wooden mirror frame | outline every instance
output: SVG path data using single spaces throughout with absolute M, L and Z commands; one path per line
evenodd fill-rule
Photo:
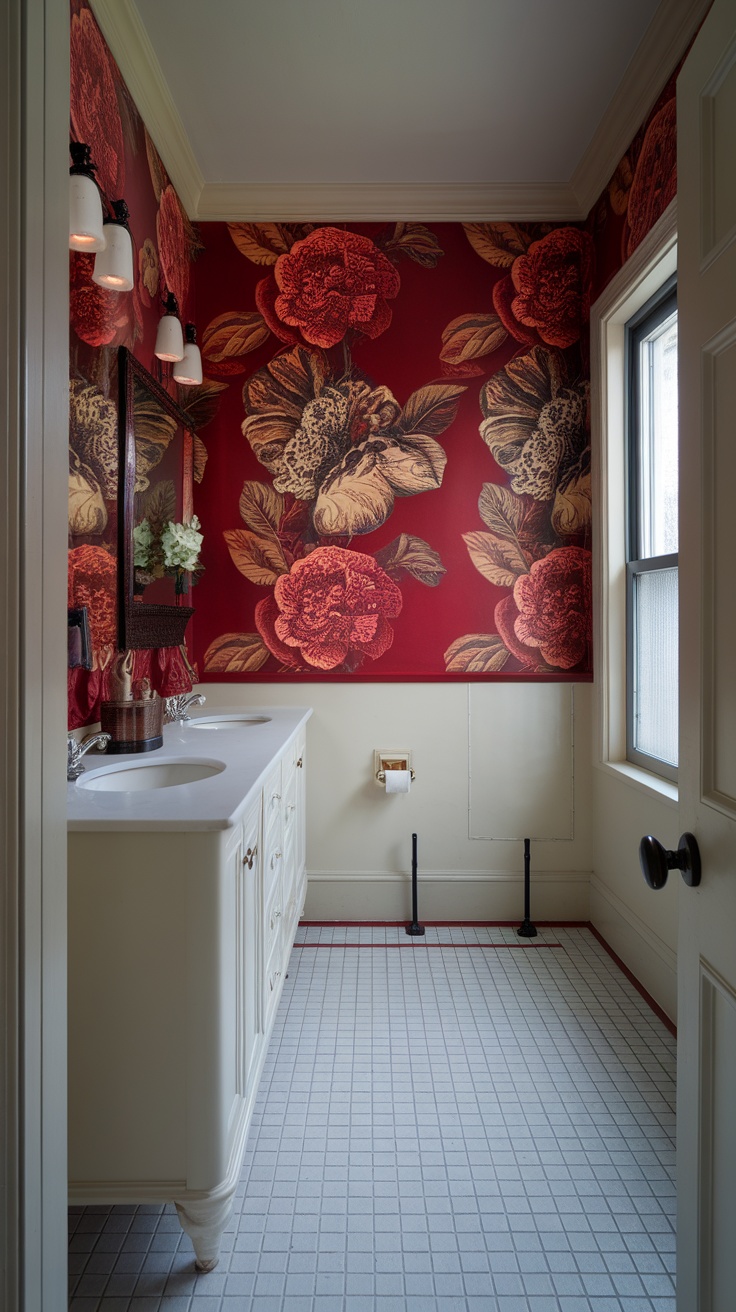
M 119 457 L 118 495 L 118 647 L 122 650 L 180 646 L 184 642 L 185 629 L 195 609 L 188 606 L 157 604 L 134 601 L 134 504 L 136 473 L 134 390 L 137 381 L 182 428 L 183 502 L 191 513 L 193 444 L 188 418 L 169 394 L 124 346 L 118 350 L 119 417 L 118 422 Z

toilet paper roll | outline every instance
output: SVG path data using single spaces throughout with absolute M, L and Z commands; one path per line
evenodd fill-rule
M 411 775 L 409 770 L 387 770 L 385 773 L 385 785 L 387 794 L 392 794 L 409 793 L 411 784 Z

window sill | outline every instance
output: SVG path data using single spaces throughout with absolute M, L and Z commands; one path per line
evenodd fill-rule
M 628 784 L 644 794 L 656 798 L 672 808 L 677 808 L 679 802 L 678 785 L 627 761 L 600 761 L 595 763 L 598 768 Z

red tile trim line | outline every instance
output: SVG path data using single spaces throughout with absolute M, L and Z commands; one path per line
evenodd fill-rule
M 612 959 L 632 985 L 647 1003 L 658 1018 L 672 1035 L 677 1039 L 677 1027 L 667 1014 L 638 980 L 617 954 L 593 925 L 589 923 L 587 927 L 595 938 Z
M 544 921 L 536 920 L 536 926 L 543 928 L 577 928 L 588 929 L 670 1033 L 676 1038 L 678 1029 L 671 1019 L 634 975 L 590 921 Z M 302 928 L 394 927 L 405 926 L 406 920 L 396 921 L 337 921 L 323 922 L 299 921 Z M 424 926 L 435 927 L 499 928 L 516 926 L 518 921 L 443 921 L 438 922 L 424 921 Z M 529 947 L 561 947 L 559 943 L 536 944 L 530 942 L 515 944 L 459 944 L 455 943 L 422 945 L 428 947 L 447 947 L 518 948 L 525 950 Z M 301 943 L 293 946 L 300 947 L 411 947 L 415 944 L 375 944 L 343 943 L 339 944 Z
M 316 942 L 294 942 L 293 949 L 310 948 L 335 949 L 346 948 L 363 948 L 384 950 L 421 948 L 430 949 L 438 948 L 455 949 L 496 949 L 529 950 L 545 948 L 561 948 L 563 944 L 550 942 L 536 943 L 532 942 L 516 943 L 475 943 L 447 942 L 427 943 L 423 938 L 411 938 L 407 942 L 391 943 L 341 942 L 330 943 Z

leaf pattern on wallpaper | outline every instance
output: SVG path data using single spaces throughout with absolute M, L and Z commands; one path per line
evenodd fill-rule
M 397 539 L 375 553 L 375 559 L 391 578 L 400 578 L 404 572 L 427 586 L 437 587 L 447 572 L 437 552 L 425 541 L 417 536 L 402 533 Z
M 270 485 L 256 481 L 246 481 L 243 486 L 239 502 L 240 515 L 247 527 L 262 537 L 271 537 L 277 541 L 277 534 L 285 509 L 285 498 Z
M 448 364 L 464 363 L 492 353 L 506 340 L 508 333 L 495 313 L 482 314 L 463 314 L 451 321 L 442 332 L 442 348 L 440 352 L 440 359 Z
M 532 243 L 532 237 L 521 225 L 513 223 L 492 223 L 464 223 L 463 227 L 467 237 L 474 250 L 487 262 L 497 268 L 510 268 L 517 256 L 524 254 Z
M 314 511 L 314 524 L 318 533 L 327 536 L 340 536 L 366 533 L 380 526 L 392 511 L 395 495 L 408 496 L 440 487 L 447 458 L 442 448 L 433 438 L 417 434 L 391 440 L 371 439 L 360 447 L 351 449 L 319 490 Z
M 147 493 L 142 503 L 140 518 L 148 520 L 154 538 L 159 538 L 167 522 L 176 520 L 176 490 L 173 480 L 159 480 Z
M 572 479 L 564 488 L 557 488 L 551 518 L 552 527 L 561 538 L 572 537 L 578 539 L 582 536 L 587 546 L 592 514 L 592 500 L 591 477 L 589 472 Z
M 159 464 L 177 429 L 177 419 L 166 412 L 151 393 L 134 383 L 134 408 L 136 435 L 136 455 L 135 492 L 145 491 L 149 484 L 148 474 Z
M 435 234 L 423 224 L 412 222 L 397 222 L 392 236 L 380 245 L 384 253 L 391 258 L 406 256 L 424 268 L 434 268 L 444 253 Z
M 260 586 L 272 586 L 281 575 L 287 573 L 289 569 L 280 544 L 275 537 L 262 536 L 247 530 L 225 530 L 223 534 L 232 559 L 237 569 L 252 582 Z
M 313 224 L 246 223 L 228 223 L 228 230 L 235 245 L 240 252 L 255 264 L 265 266 L 273 265 L 281 254 L 288 253 L 295 241 L 305 238 L 315 228 Z
M 271 654 L 258 633 L 224 633 L 212 642 L 205 653 L 204 662 L 205 670 L 210 673 L 256 673 L 265 663 Z
M 385 477 L 397 495 L 407 496 L 440 488 L 448 458 L 442 447 L 431 437 L 416 433 L 399 438 L 391 443 L 387 443 L 384 450 L 378 452 L 378 460 Z
M 195 482 L 200 483 L 202 482 L 208 457 L 208 452 L 201 438 L 195 433 L 193 437 L 193 477 Z
M 488 582 L 500 587 L 511 587 L 519 576 L 529 572 L 529 564 L 517 541 L 506 539 L 491 533 L 473 531 L 462 535 L 473 565 Z
M 76 451 L 70 446 L 69 453 L 68 526 L 70 535 L 98 536 L 103 534 L 109 520 L 104 498 L 98 481 L 90 467 L 82 463 Z
M 195 386 L 178 386 L 177 398 L 179 406 L 185 413 L 191 425 L 195 430 L 199 430 L 211 423 L 218 411 L 220 395 L 223 391 L 227 390 L 228 384 L 204 377 L 202 384 Z
M 202 357 L 212 364 L 219 364 L 225 361 L 231 362 L 255 350 L 268 339 L 270 332 L 261 314 L 256 311 L 230 311 L 216 317 L 207 325 L 202 338 Z M 239 372 L 246 372 L 244 364 Z
M 406 434 L 418 433 L 434 436 L 442 434 L 456 418 L 460 399 L 468 386 L 451 383 L 431 383 L 420 388 L 411 395 L 403 408 L 398 421 L 399 428 Z
M 509 659 L 510 653 L 499 636 L 494 634 L 466 634 L 453 642 L 444 654 L 446 672 L 486 674 L 500 671 Z
M 160 202 L 161 196 L 170 182 L 167 172 L 147 129 L 144 124 L 144 133 L 146 153 L 152 187 L 157 204 Z

